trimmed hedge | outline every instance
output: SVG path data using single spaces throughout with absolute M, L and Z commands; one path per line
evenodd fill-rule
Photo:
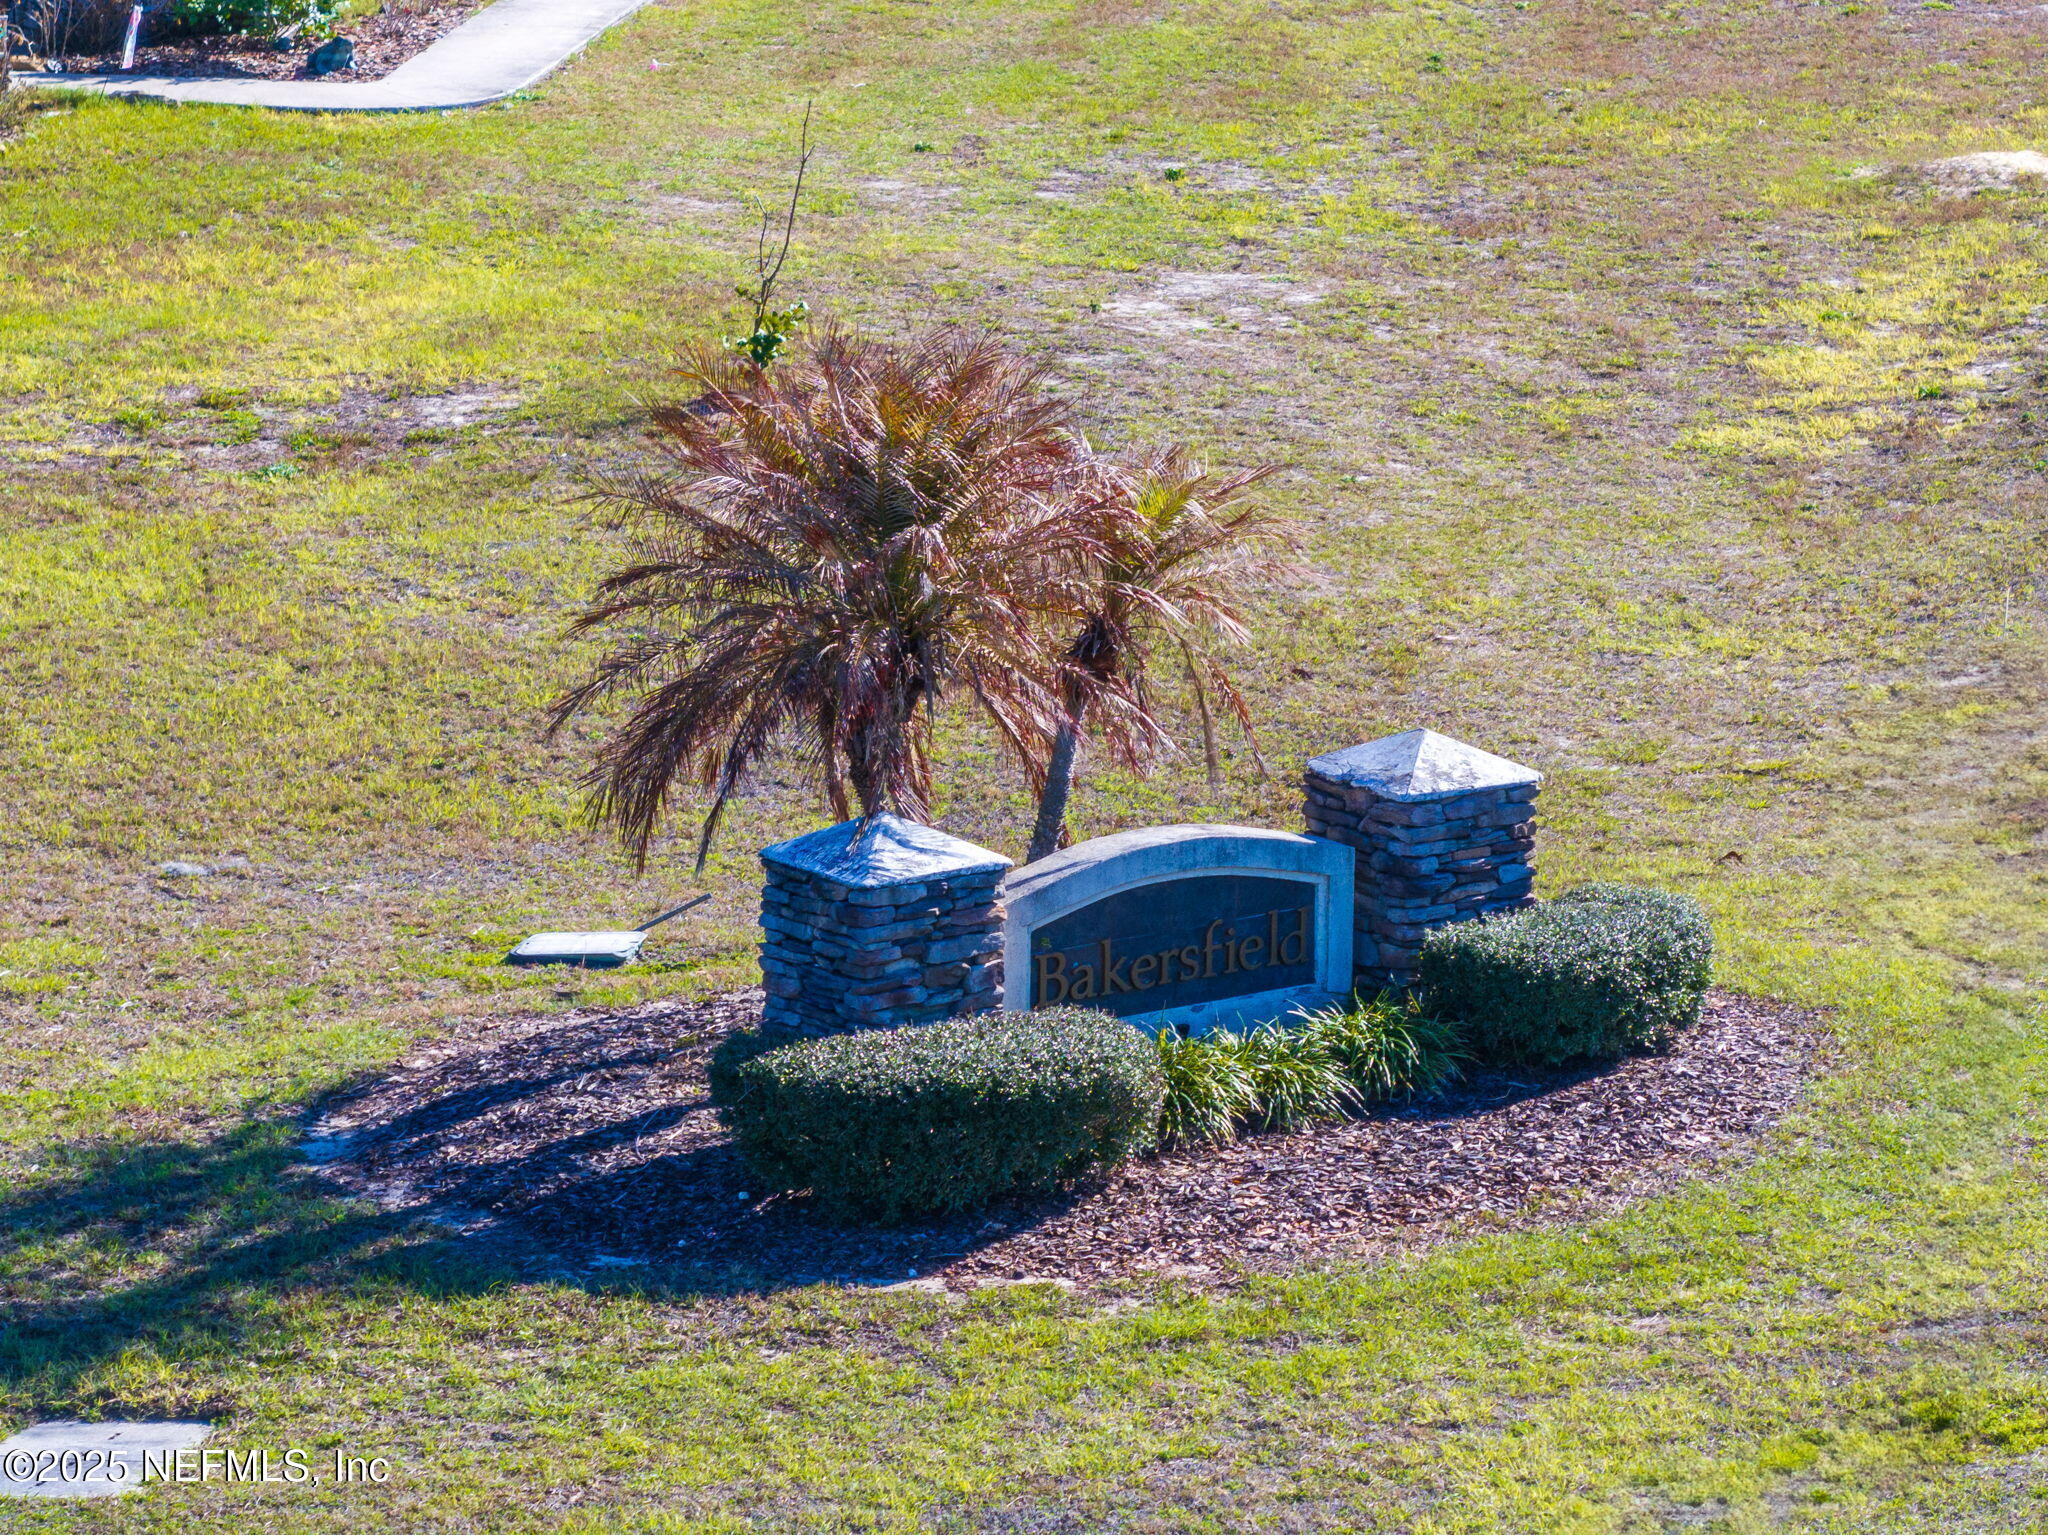
M 153 8 L 151 20 L 144 24 L 152 37 L 234 35 L 269 38 L 290 29 L 296 29 L 296 35 L 310 39 L 328 28 L 337 8 L 330 0 L 168 0 L 168 4 Z
M 715 1051 L 710 1068 L 711 1096 L 753 1175 L 774 1189 L 809 1190 L 826 1208 L 847 1219 L 890 1222 L 921 1214 L 969 1209 L 1007 1192 L 1047 1188 L 1092 1166 L 1112 1164 L 1154 1145 L 1164 1088 L 1152 1038 L 1123 1021 L 1096 1011 L 1046 1009 L 1023 1014 L 989 1013 L 917 1027 L 866 1031 L 788 1043 L 755 1033 L 732 1036 Z
M 1698 1020 L 1711 969 L 1713 935 L 1702 908 L 1691 897 L 1637 887 L 1592 883 L 1529 910 L 1436 929 L 1423 941 L 1418 989 L 1425 1009 L 1458 1021 L 1476 1054 L 1488 1059 L 1546 1065 L 1660 1047 Z

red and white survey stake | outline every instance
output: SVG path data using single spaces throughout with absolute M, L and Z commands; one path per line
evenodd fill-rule
M 144 11 L 140 4 L 132 7 L 126 31 L 120 68 L 125 72 L 134 68 L 140 28 Z

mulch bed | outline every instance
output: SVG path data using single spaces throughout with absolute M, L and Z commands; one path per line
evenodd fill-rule
M 417 0 L 404 4 L 388 4 L 376 15 L 349 19 L 341 31 L 355 43 L 354 67 L 318 78 L 339 82 L 376 80 L 383 77 L 459 25 L 490 0 L 448 0 L 444 3 Z M 307 58 L 313 43 L 297 43 L 288 51 L 280 51 L 264 38 L 210 37 L 139 46 L 133 76 L 308 80 Z M 67 61 L 69 71 L 79 73 L 119 73 L 119 52 L 99 57 L 75 56 Z
M 1723 993 L 1711 995 L 1703 1022 L 1668 1052 L 1568 1070 L 1473 1070 L 1452 1094 L 1347 1122 L 1158 1156 L 1053 1197 L 1010 1201 L 986 1212 L 894 1230 L 843 1229 L 793 1196 L 762 1197 L 748 1179 L 706 1099 L 704 1063 L 720 1036 L 758 1020 L 759 992 L 617 1012 L 505 1023 L 437 1045 L 330 1103 L 305 1145 L 324 1179 L 388 1208 L 429 1214 L 541 1270 L 653 1263 L 676 1279 L 718 1287 L 771 1288 L 820 1281 L 972 1285 L 1038 1277 L 1088 1286 L 1150 1272 L 1205 1283 L 1487 1226 L 1583 1216 L 1656 1191 L 1741 1148 L 1792 1108 L 1814 1066 L 1822 1032 L 1809 1014 Z

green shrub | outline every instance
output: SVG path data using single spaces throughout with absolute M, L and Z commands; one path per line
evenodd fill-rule
M 919 1214 L 969 1209 L 1006 1192 L 1045 1189 L 1092 1166 L 1107 1166 L 1153 1146 L 1164 1089 L 1153 1044 L 1141 1031 L 1104 1013 L 1050 1008 L 1030 1013 L 991 1013 L 914 1028 L 868 1031 L 784 1044 L 756 1033 L 732 1036 L 715 1053 L 710 1072 L 711 1096 L 753 1175 L 778 1190 L 809 1190 L 825 1207 L 844 1217 L 889 1222 Z
M 172 0 L 168 6 L 154 14 L 149 27 L 152 36 L 180 35 L 193 36 L 229 35 L 271 37 L 290 29 L 298 36 L 311 38 L 326 28 L 335 15 L 335 6 L 325 0 Z
M 1419 968 L 1420 998 L 1428 1011 L 1456 1020 L 1479 1056 L 1505 1062 L 1548 1064 L 1660 1047 L 1698 1019 L 1711 971 L 1712 933 L 1703 911 L 1691 897 L 1632 887 L 1596 883 L 1528 910 L 1435 930 L 1424 941 Z
M 1301 1016 L 1297 1022 L 1266 1025 L 1243 1034 L 1221 1029 L 1189 1038 L 1164 1029 L 1156 1044 L 1167 1093 L 1161 1116 L 1161 1137 L 1173 1145 L 1231 1141 L 1243 1129 L 1285 1129 L 1346 1116 L 1361 1104 L 1410 1093 L 1435 1091 L 1456 1077 L 1461 1053 L 1452 1027 L 1427 1016 L 1412 1004 L 1385 998 Z

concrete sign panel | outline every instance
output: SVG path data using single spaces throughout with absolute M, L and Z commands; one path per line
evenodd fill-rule
M 1011 873 L 1003 882 L 1005 1006 L 1016 1010 L 1063 1005 L 1096 1007 L 1149 1027 L 1247 1027 L 1284 1016 L 1298 1007 L 1323 1006 L 1349 991 L 1352 954 L 1352 850 L 1333 841 L 1248 827 L 1198 825 L 1154 828 L 1091 840 Z

